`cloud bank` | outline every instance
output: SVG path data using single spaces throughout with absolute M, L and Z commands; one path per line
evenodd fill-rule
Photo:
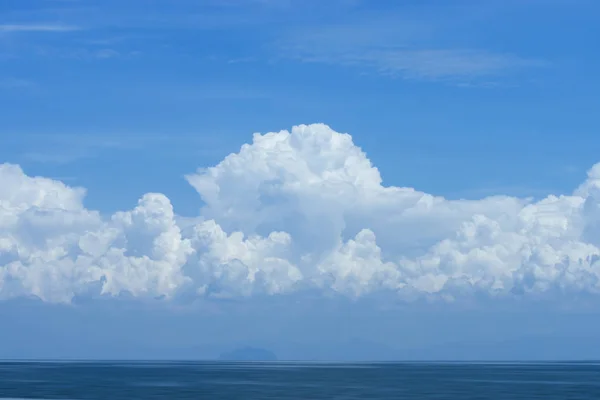
M 322 124 L 293 126 L 293 130 L 254 135 L 253 140 L 215 166 L 199 170 L 185 177 L 204 203 L 199 216 L 193 219 L 176 216 L 169 199 L 161 193 L 143 194 L 135 208 L 106 216 L 83 206 L 85 191 L 51 179 L 27 176 L 18 165 L 0 164 L 0 299 L 34 296 L 48 302 L 69 302 L 76 296 L 128 296 L 175 299 L 181 296 L 236 298 L 315 292 L 356 298 L 385 293 L 404 299 L 431 297 L 449 300 L 472 296 L 503 297 L 525 296 L 542 297 L 557 294 L 597 294 L 600 290 L 600 163 L 591 168 L 585 181 L 570 195 L 550 196 L 538 201 L 499 195 L 478 200 L 451 200 L 403 187 L 383 186 L 380 174 L 349 134 L 341 134 Z

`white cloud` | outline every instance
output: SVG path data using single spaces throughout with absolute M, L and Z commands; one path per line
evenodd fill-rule
M 181 295 L 228 297 L 286 294 L 317 290 L 353 297 L 389 292 L 400 298 L 437 297 L 445 299 L 467 298 L 472 295 L 537 297 L 558 294 L 597 294 L 600 290 L 600 164 L 596 165 L 572 195 L 550 196 L 537 202 L 503 195 L 476 200 L 449 200 L 408 188 L 384 186 L 378 171 L 348 134 L 340 134 L 324 125 L 316 124 L 263 135 L 255 134 L 253 141 L 211 168 L 201 169 L 186 177 L 205 203 L 198 218 L 188 219 L 176 216 L 168 198 L 161 194 L 145 194 L 134 209 L 105 218 L 82 205 L 85 190 L 69 187 L 58 181 L 26 175 L 17 165 L 0 165 L 0 298 L 35 295 L 47 301 L 69 302 L 73 296 L 98 295 L 117 296 L 125 292 L 137 297 L 174 297 Z

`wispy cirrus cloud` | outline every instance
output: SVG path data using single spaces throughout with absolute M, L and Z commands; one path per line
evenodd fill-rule
M 493 53 L 489 51 L 476 49 L 444 49 L 428 48 L 422 49 L 400 48 L 370 48 L 366 47 L 349 50 L 344 52 L 337 49 L 321 50 L 304 48 L 292 56 L 305 62 L 335 64 L 347 66 L 359 66 L 371 68 L 382 74 L 409 79 L 436 80 L 461 80 L 496 76 L 526 68 L 547 66 L 545 61 L 520 57 L 512 54 Z
M 405 17 L 396 10 L 387 15 L 376 14 L 353 16 L 338 23 L 329 23 L 293 29 L 281 38 L 276 45 L 280 55 L 286 58 L 309 63 L 318 63 L 362 68 L 386 75 L 408 79 L 449 82 L 460 85 L 472 84 L 474 80 L 483 81 L 533 68 L 539 68 L 549 65 L 548 61 L 503 51 L 495 51 L 476 41 L 453 40 L 453 32 L 460 24 L 459 17 L 449 23 L 437 14 Z
M 0 88 L 11 89 L 26 89 L 31 88 L 35 86 L 34 82 L 29 80 L 12 77 L 6 78 L 0 78 Z
M 222 139 L 222 135 L 212 134 L 201 135 L 193 134 L 179 134 L 177 142 L 172 142 L 172 134 L 157 133 L 147 134 L 125 133 L 118 134 L 110 133 L 59 134 L 39 133 L 29 133 L 27 134 L 16 134 L 11 137 L 4 138 L 8 148 L 12 149 L 13 159 L 23 163 L 32 164 L 45 164 L 64 165 L 73 163 L 83 160 L 96 158 L 109 153 L 146 151 L 159 148 L 161 157 L 175 157 L 205 155 L 220 155 L 230 150 L 230 146 Z
M 118 58 L 134 57 L 139 53 L 135 51 L 119 51 L 113 48 L 76 47 L 49 47 L 45 48 L 38 48 L 35 55 L 46 57 L 88 61 L 93 60 L 106 60 Z
M 0 33 L 35 32 L 65 32 L 81 30 L 92 31 L 97 30 L 108 38 L 77 38 L 81 40 L 91 40 L 83 50 L 65 42 L 53 47 L 44 45 L 39 53 L 43 55 L 56 55 L 82 59 L 110 59 L 139 53 L 144 44 L 139 42 L 134 50 L 129 43 L 114 47 L 114 33 L 110 29 L 117 27 L 128 36 L 159 34 L 169 35 L 174 30 L 234 30 L 238 32 L 252 31 L 264 36 L 263 43 L 270 43 L 267 57 L 279 57 L 306 63 L 317 63 L 359 68 L 365 71 L 404 79 L 443 82 L 460 86 L 495 87 L 507 85 L 500 78 L 550 65 L 548 61 L 504 49 L 500 51 L 488 46 L 472 35 L 466 40 L 453 32 L 467 30 L 465 20 L 481 14 L 487 18 L 495 12 L 493 7 L 482 5 L 468 8 L 432 6 L 412 7 L 400 5 L 376 10 L 361 7 L 361 3 L 354 0 L 339 0 L 328 2 L 285 0 L 257 0 L 245 2 L 239 0 L 211 1 L 204 2 L 183 1 L 179 7 L 166 7 L 164 3 L 148 9 L 116 9 L 105 3 L 94 7 L 74 6 L 59 11 L 37 11 L 35 21 L 64 21 L 64 23 L 17 23 L 0 25 Z M 229 63 L 245 62 L 252 59 L 260 59 L 262 48 L 229 57 Z M 31 16 L 16 14 L 14 21 L 32 20 Z M 267 32 L 261 30 L 265 26 L 269 26 Z
M 137 148 L 140 146 L 140 141 L 126 140 L 131 138 L 116 137 L 112 137 L 104 135 L 53 135 L 29 134 L 22 136 L 27 138 L 28 142 L 41 144 L 41 146 L 31 147 L 20 155 L 23 160 L 34 163 L 51 164 L 68 164 L 83 159 L 96 157 L 100 153 L 107 150 L 115 150 Z
M 7 33 L 30 32 L 67 32 L 80 30 L 83 28 L 73 25 L 60 24 L 42 23 L 20 23 L 18 24 L 0 24 L 0 33 Z

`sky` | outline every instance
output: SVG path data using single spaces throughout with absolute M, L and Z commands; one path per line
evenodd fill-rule
M 20 0 L 0 3 L 0 319 L 0 358 L 210 358 L 239 346 L 261 346 L 273 350 L 280 358 L 345 359 L 600 358 L 592 340 L 600 333 L 600 175 L 598 103 L 600 57 L 593 44 L 600 31 L 597 23 L 600 4 L 592 0 L 462 0 L 445 1 L 287 0 Z

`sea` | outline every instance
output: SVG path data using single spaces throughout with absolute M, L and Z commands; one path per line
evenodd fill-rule
M 0 399 L 87 399 L 91 400 L 212 399 L 303 399 L 461 399 L 517 400 L 548 399 L 600 399 L 600 363 L 340 363 L 254 362 L 238 363 L 234 362 L 2 362 L 0 366 Z

